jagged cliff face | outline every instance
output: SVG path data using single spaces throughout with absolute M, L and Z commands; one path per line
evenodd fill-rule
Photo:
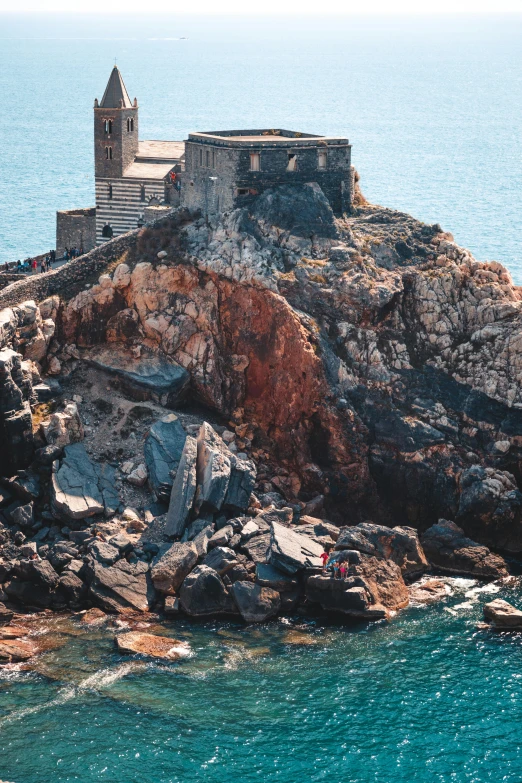
M 243 415 L 245 444 L 258 463 L 261 481 L 268 481 L 292 503 L 325 493 L 327 515 L 346 525 L 368 518 L 388 524 L 411 524 L 423 530 L 441 517 L 457 520 L 472 537 L 501 549 L 522 551 L 522 496 L 519 491 L 522 426 L 520 371 L 522 364 L 521 295 L 500 263 L 479 263 L 437 226 L 427 226 L 402 213 L 365 204 L 354 217 L 336 220 L 319 188 L 311 186 L 278 188 L 261 195 L 251 210 L 235 210 L 213 227 L 198 217 L 171 230 L 143 229 L 135 250 L 95 286 L 60 304 L 56 315 L 57 335 L 48 356 L 87 358 L 99 344 L 141 360 L 157 355 L 188 370 L 193 398 L 229 418 Z

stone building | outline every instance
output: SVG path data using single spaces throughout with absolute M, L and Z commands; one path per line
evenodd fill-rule
M 60 256 L 65 247 L 75 246 L 87 250 L 137 227 L 176 206 L 198 209 L 206 216 L 213 216 L 250 203 L 260 192 L 276 185 L 314 182 L 320 185 L 336 216 L 350 211 L 353 198 L 353 170 L 351 166 L 351 146 L 347 138 L 322 136 L 280 129 L 235 130 L 190 133 L 187 141 L 139 141 L 138 104 L 136 98 L 131 101 L 119 70 L 114 66 L 101 101 L 94 102 L 94 133 L 96 208 L 57 213 L 57 249 Z
M 353 174 L 351 166 L 351 146 L 346 138 L 320 136 L 279 129 L 275 130 L 254 130 L 220 131 L 191 133 L 185 145 L 185 173 L 182 179 L 182 202 L 185 206 L 200 208 L 204 214 L 218 214 L 246 204 L 257 195 L 268 188 L 277 185 L 313 182 L 319 184 L 336 215 L 350 211 L 353 189 Z

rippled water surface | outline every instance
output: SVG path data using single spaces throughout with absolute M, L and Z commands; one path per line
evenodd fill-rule
M 115 783 L 167 783 L 249 781 L 334 781 L 400 783 L 521 782 L 522 635 L 493 635 L 476 629 L 483 603 L 492 595 L 475 591 L 471 580 L 457 580 L 454 594 L 440 605 L 406 610 L 390 624 L 351 629 L 311 624 L 307 629 L 277 622 L 258 627 L 214 623 L 195 626 L 182 621 L 168 625 L 167 632 L 190 642 L 193 656 L 179 664 L 156 664 L 115 654 L 110 630 L 82 631 L 77 621 L 63 623 L 62 646 L 39 657 L 36 672 L 4 672 L 0 674 L 0 776 L 18 783 L 111 781 Z M 505 596 L 517 604 L 522 596 L 507 590 Z
M 182 139 L 192 130 L 256 127 L 288 127 L 306 131 L 349 135 L 365 193 L 372 201 L 405 210 L 429 223 L 439 222 L 480 259 L 503 260 L 522 284 L 522 133 L 522 15 L 509 17 L 346 18 L 342 19 L 155 17 L 0 17 L 0 262 L 43 251 L 54 244 L 55 210 L 91 205 L 94 197 L 92 123 L 93 98 L 102 96 L 115 56 L 132 97 L 139 97 L 141 138 Z

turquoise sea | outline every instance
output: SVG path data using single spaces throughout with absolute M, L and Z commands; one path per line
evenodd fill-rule
M 438 222 L 480 258 L 502 260 L 522 284 L 522 16 L 486 17 L 305 18 L 293 17 L 160 17 L 153 15 L 72 17 L 0 16 L 0 262 L 41 252 L 54 245 L 55 210 L 91 205 L 94 197 L 93 172 L 92 108 L 95 97 L 101 98 L 115 57 L 132 97 L 139 97 L 141 138 L 182 139 L 192 130 L 283 126 L 307 131 L 348 135 L 353 144 L 353 160 L 361 174 L 363 190 L 372 201 L 405 210 L 427 222 Z
M 113 651 L 114 630 L 84 631 L 77 621 L 55 621 L 57 637 L 63 646 L 43 654 L 37 662 L 37 672 L 0 672 L 0 779 L 23 783 L 105 782 L 116 783 L 254 783 L 327 782 L 336 783 L 519 783 L 522 778 L 522 635 L 490 634 L 476 629 L 482 604 L 493 597 L 470 580 L 455 580 L 452 595 L 441 604 L 407 609 L 388 625 L 361 626 L 350 629 L 334 625 L 273 622 L 259 627 L 225 623 L 191 624 L 181 621 L 155 629 L 190 642 L 193 657 L 176 664 L 153 663 L 126 658 Z M 520 595 L 505 591 L 505 598 L 520 603 Z
M 381 19 L 130 17 L 0 17 L 0 261 L 22 258 L 53 246 L 55 210 L 92 204 L 92 103 L 102 93 L 115 57 L 132 96 L 139 97 L 141 134 L 145 138 L 182 138 L 195 129 L 259 126 L 280 126 L 349 136 L 365 194 L 373 201 L 405 210 L 428 222 L 439 222 L 481 259 L 500 259 L 522 284 L 522 17 Z M 388 625 L 352 628 L 319 624 L 301 628 L 277 622 L 258 628 L 225 623 L 191 624 L 181 621 L 160 630 L 189 641 L 194 655 L 181 663 L 167 665 L 123 658 L 114 652 L 112 630 L 84 631 L 76 621 L 56 620 L 60 646 L 37 658 L 37 671 L 0 671 L 0 779 L 19 783 L 101 782 L 120 783 L 289 783 L 325 781 L 329 783 L 520 783 L 522 776 L 522 634 L 493 636 L 476 629 L 482 603 L 491 597 L 464 580 L 443 604 L 405 610 Z M 506 592 L 505 597 L 522 607 L 521 592 Z

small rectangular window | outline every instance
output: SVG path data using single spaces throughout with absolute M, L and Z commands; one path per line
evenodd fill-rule
M 250 153 L 250 171 L 260 171 L 260 153 Z
M 212 153 L 212 167 L 215 168 L 215 151 L 213 148 Z
M 325 151 L 319 151 L 318 154 L 318 169 L 323 170 L 327 169 L 327 152 Z
M 288 156 L 288 161 L 287 168 L 286 170 L 290 172 L 297 171 L 297 155 L 293 153 L 289 153 Z
M 208 149 L 206 152 L 206 164 L 207 168 L 210 167 L 210 152 Z
M 249 195 L 249 191 L 250 192 L 248 188 L 238 188 L 237 191 L 237 195 L 240 196 L 245 196 Z
M 199 160 L 200 166 L 203 166 L 203 151 L 201 147 L 199 150 Z

